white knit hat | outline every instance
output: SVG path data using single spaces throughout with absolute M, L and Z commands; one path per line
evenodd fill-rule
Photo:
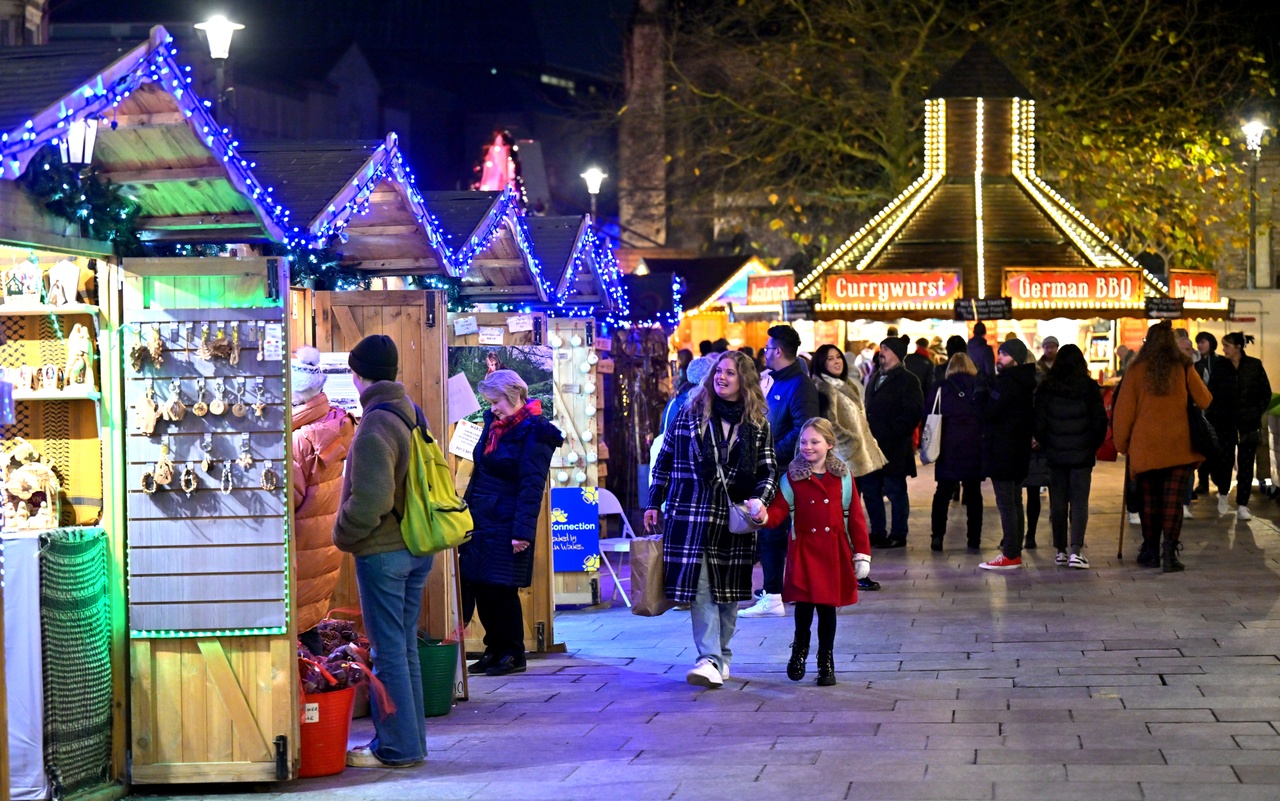
M 293 405 L 300 405 L 305 403 L 320 393 L 324 387 L 326 376 L 319 367 L 320 353 L 316 348 L 309 346 L 304 346 L 298 348 L 291 362 L 292 393 Z

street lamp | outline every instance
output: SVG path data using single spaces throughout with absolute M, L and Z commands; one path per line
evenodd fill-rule
M 197 24 L 193 27 L 205 34 L 211 57 L 216 62 L 216 82 L 215 115 L 221 120 L 226 91 L 225 80 L 225 65 L 233 35 L 236 31 L 243 30 L 245 26 L 228 20 L 224 15 L 219 14 L 211 17 L 205 22 Z
M 91 118 L 73 120 L 67 127 L 67 131 L 59 140 L 59 147 L 62 160 L 64 164 L 86 167 L 91 164 L 96 137 L 96 133 L 99 120 Z
M 1247 148 L 1252 152 L 1251 173 L 1249 199 L 1249 230 L 1247 276 L 1247 286 L 1251 289 L 1256 288 L 1256 266 L 1257 212 L 1256 205 L 1258 165 L 1260 160 L 1262 141 L 1267 126 L 1260 120 L 1254 119 L 1242 126 Z
M 597 216 L 597 198 L 601 188 L 604 179 L 608 177 L 600 168 L 594 166 L 587 169 L 581 176 L 586 182 L 588 191 L 591 197 L 591 213 L 594 221 Z

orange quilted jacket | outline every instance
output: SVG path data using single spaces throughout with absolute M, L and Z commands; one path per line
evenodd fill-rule
M 354 434 L 354 421 L 346 411 L 331 407 L 325 394 L 321 393 L 302 405 L 293 407 L 293 466 L 292 497 L 295 516 L 294 537 L 297 581 L 293 598 L 298 631 L 303 632 L 317 625 L 329 610 L 330 600 L 338 581 L 342 554 L 332 543 L 332 534 L 339 507 L 344 465 Z

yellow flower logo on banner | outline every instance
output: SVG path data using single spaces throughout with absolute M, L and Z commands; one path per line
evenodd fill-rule
M 592 505 L 598 505 L 599 497 L 598 489 L 594 487 L 582 487 L 581 489 L 583 502 Z
M 597 571 L 599 569 L 601 558 L 599 554 L 596 554 L 585 557 L 583 565 L 583 572 Z
M 554 523 L 563 523 L 567 522 L 567 515 L 564 510 L 557 508 L 553 508 L 551 511 L 551 521 Z

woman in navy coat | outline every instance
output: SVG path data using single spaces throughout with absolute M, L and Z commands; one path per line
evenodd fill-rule
M 967 515 L 967 547 L 972 550 L 979 549 L 982 526 L 983 504 L 981 491 L 982 473 L 982 440 L 980 391 L 985 387 L 975 365 L 966 352 L 959 352 L 949 359 L 944 380 L 936 386 L 926 406 L 926 413 L 932 413 L 936 402 L 942 417 L 940 454 L 935 466 L 936 487 L 932 503 L 932 527 L 931 550 L 941 552 L 947 527 L 949 507 L 958 487 L 963 487 L 963 498 Z
M 468 623 L 476 610 L 485 629 L 485 654 L 468 669 L 471 674 L 503 675 L 525 671 L 524 624 L 518 588 L 531 586 L 534 542 L 545 486 L 553 453 L 565 440 L 560 430 L 543 417 L 540 400 L 528 401 L 528 385 L 512 370 L 494 370 L 478 385 L 478 391 L 492 406 L 484 415 L 485 426 L 474 452 L 475 469 L 466 496 L 475 527 L 470 540 L 459 548 L 464 623 Z

